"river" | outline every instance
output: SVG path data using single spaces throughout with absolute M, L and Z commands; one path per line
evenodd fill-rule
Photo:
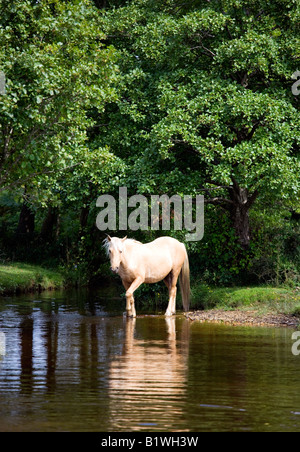
M 165 319 L 163 315 L 144 314 L 131 321 L 123 317 L 124 301 L 110 299 L 99 292 L 69 291 L 0 298 L 0 431 L 86 431 L 109 432 L 177 432 L 230 431 L 300 431 L 300 356 L 294 356 L 291 350 L 293 328 L 238 327 L 191 322 L 179 314 L 172 319 Z

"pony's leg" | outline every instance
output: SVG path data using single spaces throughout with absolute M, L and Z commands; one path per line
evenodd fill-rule
M 127 307 L 131 306 L 130 307 L 130 316 L 135 318 L 136 316 L 136 312 L 135 307 L 133 294 L 134 292 L 144 281 L 141 277 L 137 277 L 132 283 L 128 289 L 127 289 L 126 293 Z M 127 313 L 129 312 L 128 310 Z
M 176 312 L 176 300 L 177 288 L 175 284 L 175 287 L 173 286 L 170 287 L 169 292 L 169 302 L 168 307 L 166 311 L 165 316 L 169 317 L 175 314 Z
M 164 280 L 165 285 L 166 285 L 169 291 L 171 284 L 171 282 L 172 278 L 171 273 L 169 273 Z
M 169 302 L 167 310 L 165 314 L 168 317 L 172 315 L 172 309 L 171 296 L 172 278 L 172 272 L 171 274 L 170 272 L 164 280 L 164 284 L 165 283 L 168 289 L 169 295 Z
M 126 296 L 126 307 L 127 317 L 132 317 L 131 299 L 132 298 Z M 126 295 L 131 283 L 125 282 L 127 281 L 122 281 L 124 287 L 126 291 Z
M 167 316 L 171 316 L 175 314 L 176 312 L 176 301 L 177 287 L 177 283 L 179 275 L 180 272 L 176 272 L 176 273 L 172 271 L 168 276 L 169 279 L 166 283 L 168 282 L 169 286 L 169 304 L 167 310 L 165 314 Z

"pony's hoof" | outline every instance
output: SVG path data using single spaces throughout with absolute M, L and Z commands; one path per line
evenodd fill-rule
M 127 311 L 127 318 L 136 318 L 136 314 L 134 314 L 130 312 Z
M 173 313 L 169 311 L 166 311 L 165 316 L 166 317 L 172 317 Z

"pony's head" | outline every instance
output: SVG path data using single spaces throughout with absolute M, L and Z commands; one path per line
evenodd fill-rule
M 122 239 L 115 237 L 112 238 L 108 235 L 104 242 L 104 246 L 110 259 L 111 266 L 111 270 L 116 273 L 118 273 L 119 268 L 122 261 L 122 255 L 124 248 L 124 242 L 126 241 L 127 237 L 125 237 Z

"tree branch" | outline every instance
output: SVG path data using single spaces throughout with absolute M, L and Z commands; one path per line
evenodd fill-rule
M 250 209 L 256 200 L 258 196 L 259 193 L 258 190 L 255 190 L 254 192 L 249 198 L 246 204 L 246 208 L 249 209 Z
M 77 163 L 61 169 L 55 169 L 44 171 L 40 171 L 32 173 L 27 177 L 25 179 L 21 179 L 17 181 L 12 182 L 6 186 L 2 187 L 0 185 L 0 192 L 6 190 L 7 190 L 13 187 L 15 188 L 18 185 L 22 185 L 31 180 L 35 177 L 39 175 L 42 175 L 54 173 L 65 172 L 70 170 L 79 165 L 81 165 L 81 161 Z
M 223 186 L 219 183 L 211 179 L 205 179 L 205 183 L 208 183 L 213 185 L 217 187 L 218 188 L 230 189 L 232 187 L 230 186 Z
M 205 203 L 216 205 L 219 205 L 227 210 L 230 210 L 234 204 L 235 203 L 231 200 L 226 198 L 217 197 L 213 197 L 215 198 L 204 199 Z

